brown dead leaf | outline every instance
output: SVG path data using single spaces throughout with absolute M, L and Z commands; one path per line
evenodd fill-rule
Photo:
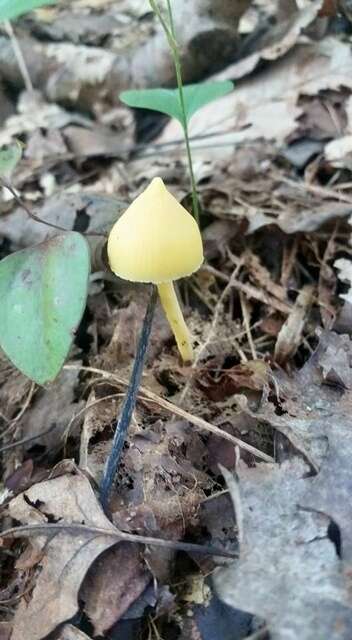
M 63 435 L 68 424 L 71 419 L 84 405 L 83 401 L 76 402 L 75 397 L 75 389 L 78 383 L 78 371 L 63 370 L 48 389 L 40 389 L 37 394 L 34 401 L 23 417 L 19 422 L 19 426 L 22 428 L 23 436 L 27 438 L 36 437 L 35 442 L 29 442 L 26 446 L 29 450 L 35 443 L 43 446 L 49 456 L 63 446 Z M 46 435 L 40 435 L 47 430 L 53 427 L 51 431 Z
M 84 535 L 61 531 L 57 532 L 48 539 L 44 534 L 46 522 L 77 523 L 103 528 L 108 531 L 116 531 L 104 514 L 87 479 L 83 475 L 68 474 L 32 486 L 29 490 L 15 498 L 9 505 L 10 516 L 24 524 L 43 524 L 43 533 L 30 539 L 34 549 L 42 551 L 43 555 L 32 577 L 32 591 L 29 597 L 21 600 L 15 615 L 12 640 L 22 640 L 27 637 L 28 629 L 31 629 L 31 640 L 42 640 L 60 624 L 71 618 L 78 611 L 78 594 L 82 581 L 92 563 L 102 552 L 117 542 L 112 537 L 88 533 Z
M 263 361 L 256 360 L 234 366 L 222 373 L 214 380 L 210 373 L 208 375 L 206 370 L 198 380 L 197 383 L 207 397 L 214 402 L 220 402 L 231 396 L 235 393 L 239 393 L 242 389 L 261 390 L 267 385 L 270 372 L 270 367 Z M 211 369 L 214 365 L 212 360 L 208 361 L 207 363 Z
M 84 602 L 84 609 L 94 628 L 94 635 L 101 636 L 119 620 L 128 608 L 143 592 L 152 578 L 143 561 L 138 548 L 130 543 L 121 542 L 115 547 L 106 551 L 94 562 L 84 580 L 80 593 L 80 597 Z
M 203 153 L 202 146 L 206 146 L 207 156 L 222 157 L 226 154 L 233 156 L 233 146 L 245 141 L 258 139 L 273 140 L 281 144 L 300 126 L 298 119 L 305 111 L 298 103 L 300 95 L 314 96 L 326 89 L 338 89 L 342 86 L 352 89 L 352 80 L 349 72 L 352 62 L 352 56 L 349 46 L 335 37 L 331 36 L 321 41 L 297 46 L 287 55 L 277 61 L 261 73 L 259 82 L 257 77 L 250 78 L 237 87 L 235 91 L 219 100 L 200 109 L 192 118 L 190 125 L 190 136 L 204 138 L 197 140 L 197 155 Z M 167 143 L 181 137 L 180 125 L 173 121 L 168 124 L 157 142 Z M 220 76 L 232 80 L 235 76 L 235 69 L 230 69 Z M 207 138 L 211 134 L 212 145 L 210 149 Z

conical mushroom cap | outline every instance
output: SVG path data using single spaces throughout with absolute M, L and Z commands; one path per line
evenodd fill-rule
M 161 178 L 154 178 L 150 184 L 142 194 L 138 196 L 114 225 L 109 235 L 108 242 L 108 255 L 110 267 L 115 274 L 124 279 L 137 282 L 153 283 L 157 284 L 174 280 L 190 275 L 199 268 L 203 261 L 203 251 L 201 235 L 197 223 L 184 207 L 168 192 Z

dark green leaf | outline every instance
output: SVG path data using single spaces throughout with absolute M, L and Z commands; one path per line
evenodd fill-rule
M 150 109 L 164 113 L 178 120 L 183 126 L 183 118 L 178 89 L 169 89 L 157 88 L 155 89 L 146 89 L 125 91 L 120 94 L 121 101 L 132 107 Z M 225 95 L 232 91 L 234 84 L 230 81 L 222 81 L 220 82 L 208 82 L 183 86 L 183 90 L 187 123 L 198 109 L 212 101 Z
M 44 384 L 54 379 L 59 372 L 68 353 L 85 307 L 86 302 L 90 264 L 88 245 L 84 237 L 75 231 L 56 236 L 32 248 L 17 252 L 0 261 L 0 346 L 12 362 L 20 371 L 39 384 Z
M 40 7 L 44 5 L 53 4 L 57 1 L 55 0 L 0 0 L 0 21 L 7 20 L 11 20 L 18 17 L 23 14 L 27 13 L 32 10 Z

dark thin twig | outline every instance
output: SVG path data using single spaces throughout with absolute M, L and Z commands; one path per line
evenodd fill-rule
M 24 210 L 31 219 L 37 222 L 45 225 L 60 231 L 67 232 L 71 230 L 49 222 L 41 218 L 32 212 L 30 208 L 26 204 L 17 194 L 14 188 L 5 180 L 1 176 L 0 180 L 0 184 L 4 187 L 10 191 L 18 205 Z M 81 235 L 90 236 L 99 236 L 106 237 L 105 233 L 93 232 L 85 232 Z
M 126 533 L 121 531 L 113 526 L 109 529 L 98 527 L 92 527 L 78 523 L 65 524 L 61 523 L 48 523 L 44 524 L 22 525 L 8 529 L 0 533 L 0 538 L 12 536 L 19 537 L 30 536 L 36 532 L 39 535 L 49 535 L 49 532 L 55 533 L 64 532 L 74 534 L 89 534 L 97 536 L 106 536 L 114 538 L 118 541 L 124 541 L 141 544 L 158 546 L 177 550 L 211 555 L 232 558 L 238 557 L 238 554 L 227 552 L 221 549 L 215 547 L 177 541 L 168 540 Z
M 52 426 L 45 431 L 37 435 L 25 438 L 22 439 L 8 444 L 1 447 L 0 448 L 0 453 L 7 450 L 14 448 L 35 440 L 47 435 L 56 429 L 58 425 L 55 422 Z M 0 437 L 1 439 L 4 435 L 0 433 Z
M 128 429 L 136 402 L 149 338 L 151 330 L 152 322 L 157 296 L 157 289 L 153 284 L 150 298 L 144 319 L 132 372 L 127 392 L 116 427 L 112 446 L 112 450 L 106 464 L 100 489 L 100 500 L 104 510 L 107 510 L 109 496 L 118 465 Z

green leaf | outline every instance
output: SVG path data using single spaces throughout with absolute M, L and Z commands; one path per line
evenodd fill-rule
M 16 143 L 0 149 L 0 177 L 6 178 L 6 179 L 10 178 L 16 166 L 21 158 L 22 154 L 22 148 L 20 143 L 16 142 Z
M 56 0 L 0 0 L 0 21 L 11 20 L 18 17 L 23 14 L 27 13 L 34 9 L 38 8 L 44 5 L 55 4 Z
M 122 92 L 120 96 L 121 101 L 131 107 L 150 109 L 164 113 L 178 120 L 183 127 L 183 116 L 180 102 L 178 89 L 169 89 L 157 88 L 155 89 L 150 89 L 130 90 Z M 183 87 L 186 116 L 187 124 L 195 112 L 208 103 L 221 97 L 227 94 L 233 90 L 233 83 L 230 81 L 222 81 L 220 82 L 209 82 L 187 85 Z
M 86 304 L 90 263 L 88 243 L 78 232 L 61 233 L 34 247 L 13 254 L 0 261 L 0 346 L 8 357 L 21 372 L 39 384 L 44 384 L 54 379 L 59 372 L 67 356 Z

